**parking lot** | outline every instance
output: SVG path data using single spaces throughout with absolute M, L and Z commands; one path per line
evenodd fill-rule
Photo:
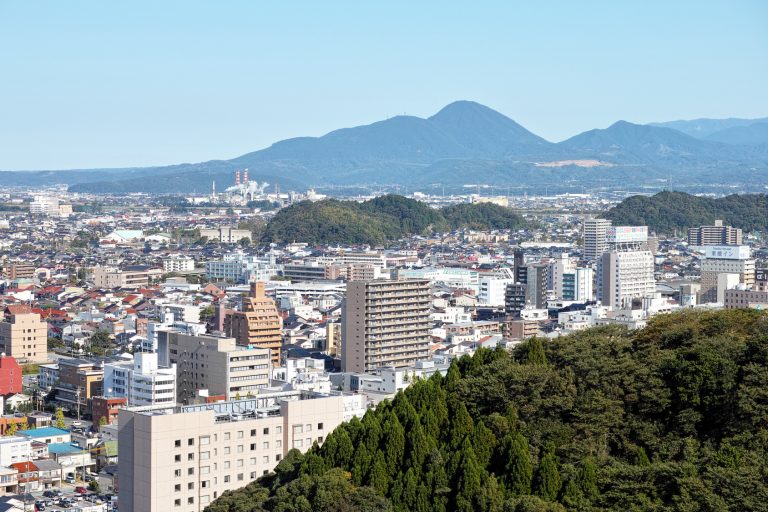
M 26 494 L 26 503 L 30 503 L 34 502 L 38 511 L 51 511 L 70 510 L 79 506 L 86 508 L 90 505 L 104 505 L 102 510 L 111 511 L 117 511 L 117 508 L 112 506 L 113 500 L 113 494 L 99 494 L 88 491 L 86 486 L 64 484 L 62 488 L 44 491 L 38 491 Z

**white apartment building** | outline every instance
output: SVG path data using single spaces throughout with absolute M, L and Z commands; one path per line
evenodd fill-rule
M 176 385 L 177 371 L 175 365 L 165 368 L 158 366 L 158 355 L 154 353 L 139 352 L 134 354 L 132 361 L 109 362 L 104 364 L 104 375 L 103 388 L 104 396 L 112 398 L 127 398 L 129 406 L 163 405 L 176 403 Z
M 164 273 L 165 272 L 185 272 L 194 270 L 195 264 L 194 259 L 190 257 L 180 256 L 176 256 L 172 257 L 162 259 Z
M 588 260 L 596 260 L 608 249 L 606 237 L 608 228 L 611 226 L 611 220 L 592 218 L 584 220 L 584 231 L 583 235 L 584 239 L 584 258 Z
M 619 308 L 630 307 L 633 300 L 655 295 L 656 285 L 654 275 L 654 258 L 652 252 L 645 250 L 629 250 L 625 251 L 613 250 L 604 253 L 599 261 L 598 271 L 600 275 L 600 285 L 598 289 L 598 298 L 604 306 Z
M 156 512 L 160 511 L 199 512 L 224 492 L 242 487 L 273 469 L 291 448 L 305 451 L 316 442 L 320 444 L 339 424 L 365 412 L 364 395 L 327 395 L 298 391 L 261 394 L 249 399 L 179 407 L 124 408 L 119 411 L 119 473 L 120 477 L 119 500 L 121 510 L 136 512 Z
M 0 437 L 0 467 L 7 467 L 14 463 L 28 462 L 32 457 L 31 441 L 29 438 L 21 436 Z
M 482 276 L 479 281 L 479 287 L 478 300 L 480 304 L 496 307 L 503 307 L 505 303 L 506 288 L 508 284 L 514 284 L 514 279 L 508 278 L 503 278 L 496 276 Z

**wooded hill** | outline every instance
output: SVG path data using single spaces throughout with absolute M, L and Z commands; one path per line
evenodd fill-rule
M 768 229 L 768 194 L 735 194 L 720 198 L 699 197 L 681 192 L 665 191 L 649 197 L 640 195 L 627 198 L 604 214 L 603 217 L 612 220 L 614 225 L 648 225 L 650 230 L 658 233 L 671 234 L 675 231 L 686 233 L 689 227 L 698 227 L 702 225 L 712 225 L 715 219 L 723 219 L 725 224 L 740 228 L 747 232 Z
M 416 234 L 429 234 L 435 232 L 444 232 L 463 227 L 478 229 L 518 229 L 526 225 L 525 220 L 507 208 L 487 203 L 453 205 L 437 210 L 422 202 L 396 195 L 385 195 L 361 203 L 328 199 L 316 202 L 304 201 L 280 210 L 268 223 L 261 238 L 263 242 L 290 242 L 296 240 L 313 244 L 362 244 L 375 245 Z
M 225 493 L 205 510 L 209 512 L 428 511 L 490 511 L 494 512 L 563 511 L 768 511 L 768 315 L 750 309 L 713 312 L 689 312 L 655 317 L 644 330 L 630 331 L 618 326 L 600 327 L 550 341 L 532 339 L 510 352 L 483 349 L 452 364 L 447 376 L 417 382 L 363 417 L 342 425 L 305 455 L 293 449 L 274 472 L 238 491 Z

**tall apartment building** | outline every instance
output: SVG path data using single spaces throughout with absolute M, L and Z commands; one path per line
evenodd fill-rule
M 507 285 L 505 296 L 505 313 L 512 318 L 516 319 L 520 318 L 520 313 L 525 307 L 526 290 L 527 286 L 526 284 L 516 283 Z
M 654 256 L 649 250 L 613 250 L 603 253 L 598 263 L 599 282 L 597 299 L 601 301 L 603 305 L 615 308 L 630 308 L 634 299 L 640 299 L 655 294 L 656 286 L 654 275 Z
M 104 363 L 104 373 L 103 388 L 104 396 L 108 398 L 126 398 L 129 406 L 139 406 L 175 403 L 177 395 L 176 390 L 177 371 L 175 366 L 164 368 L 158 366 L 158 353 L 136 352 L 131 361 L 119 361 Z
M 525 284 L 527 281 L 527 267 L 525 263 L 525 257 L 524 253 L 522 249 L 515 249 L 513 254 L 514 268 L 514 278 L 517 283 Z
M 347 292 L 342 311 L 342 370 L 349 372 L 370 372 L 383 366 L 408 367 L 429 356 L 430 331 L 431 325 L 429 314 L 431 303 L 429 279 L 409 279 L 405 280 L 355 281 L 348 283 Z
M 750 255 L 750 248 L 746 246 L 707 246 L 704 259 L 701 264 L 701 285 L 699 303 L 710 303 L 719 302 L 724 296 L 725 288 L 729 288 L 727 274 L 733 275 L 733 284 L 740 283 L 746 288 L 752 287 L 755 282 L 755 261 Z
M 559 298 L 565 301 L 573 301 L 584 302 L 592 300 L 593 296 L 593 284 L 594 272 L 592 268 L 584 268 L 579 267 L 561 274 L 560 281 L 555 280 L 555 292 Z
M 226 314 L 224 326 L 227 335 L 235 338 L 240 345 L 271 349 L 272 362 L 275 366 L 279 365 L 282 342 L 282 319 L 273 300 L 265 295 L 264 282 L 252 282 L 250 290 L 250 296 L 243 299 L 242 311 L 231 311 Z
M 608 248 L 606 237 L 608 228 L 611 226 L 611 221 L 606 219 L 592 218 L 584 220 L 584 241 L 583 254 L 585 259 L 590 260 L 597 260 Z
M 158 331 L 158 351 L 166 353 L 170 365 L 175 365 L 177 373 L 176 386 L 178 403 L 189 404 L 198 400 L 198 390 L 206 390 L 210 396 L 224 396 L 228 399 L 255 394 L 269 385 L 270 359 L 270 350 L 265 348 L 254 348 L 239 346 L 234 338 L 226 338 L 207 335 L 192 335 L 171 331 Z
M 549 279 L 549 264 L 538 263 L 527 266 L 526 297 L 526 304 L 538 309 L 547 308 L 547 294 Z
M 120 409 L 118 442 L 120 447 L 118 469 L 120 477 L 119 497 L 120 509 L 135 512 L 155 512 L 162 511 L 199 512 L 226 491 L 237 489 L 270 472 L 291 449 L 306 451 L 316 442 L 320 444 L 340 424 L 364 413 L 363 395 L 325 395 L 302 391 L 289 391 L 259 395 L 248 399 L 190 406 L 128 408 Z
M 30 307 L 25 305 L 10 305 L 5 308 L 0 326 L 0 351 L 15 358 L 22 363 L 29 362 L 38 363 L 47 361 L 47 342 L 48 326 L 47 322 L 43 321 L 38 313 L 34 313 Z
M 729 226 L 724 226 L 722 220 L 716 220 L 713 226 L 702 226 L 695 228 L 689 228 L 688 235 L 688 244 L 696 246 L 705 246 L 742 245 L 742 229 Z

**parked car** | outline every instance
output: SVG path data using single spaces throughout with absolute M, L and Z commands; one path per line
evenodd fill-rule
M 79 494 L 88 494 L 89 491 L 84 487 L 83 486 L 79 486 L 75 488 L 75 492 Z

